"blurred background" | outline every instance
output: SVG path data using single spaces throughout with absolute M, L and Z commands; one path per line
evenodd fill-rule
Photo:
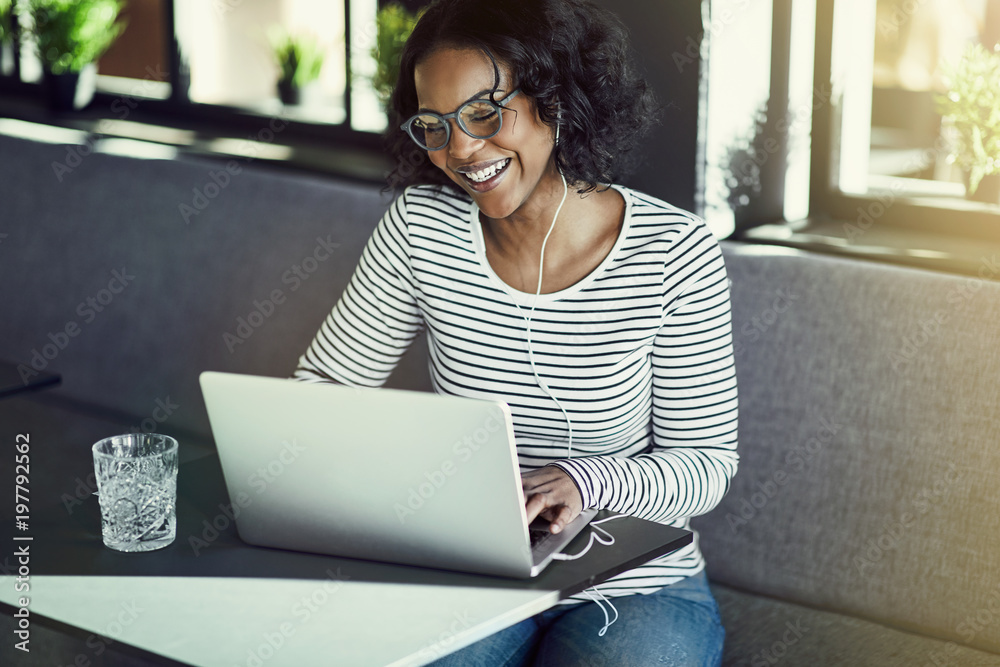
M 995 238 L 1000 192 L 1000 8 L 1000 0 L 598 0 L 620 15 L 631 31 L 638 58 L 663 105 L 662 122 L 644 148 L 642 167 L 622 181 L 704 216 L 718 236 L 811 246 L 839 253 L 857 244 L 858 235 L 844 225 L 863 225 L 869 245 L 909 247 L 902 261 L 925 262 L 933 242 L 913 234 L 940 233 L 949 238 Z M 116 8 L 115 39 L 79 73 L 84 88 L 69 109 L 52 104 L 49 79 L 55 69 L 51 41 L 43 50 L 37 11 L 68 0 L 0 0 L 0 116 L 50 127 L 74 128 L 101 138 L 126 137 L 176 149 L 218 155 L 246 153 L 246 137 L 279 120 L 288 130 L 253 147 L 255 157 L 298 168 L 380 183 L 390 168 L 379 141 L 387 121 L 382 105 L 395 75 L 394 60 L 424 1 L 413 0 L 77 0 L 94 16 Z M 39 131 L 0 122 L 0 131 L 15 135 Z M 881 224 L 871 233 L 870 206 Z

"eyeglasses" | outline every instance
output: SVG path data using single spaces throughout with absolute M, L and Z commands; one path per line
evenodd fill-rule
M 416 114 L 400 126 L 420 147 L 429 151 L 444 149 L 450 141 L 451 125 L 447 120 L 455 118 L 459 127 L 472 138 L 484 139 L 492 137 L 500 132 L 502 125 L 502 110 L 520 91 L 516 90 L 498 103 L 483 99 L 467 101 L 455 112 L 443 115 L 431 112 L 424 112 Z

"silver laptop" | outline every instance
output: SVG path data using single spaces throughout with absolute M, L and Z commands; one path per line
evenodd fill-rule
M 528 525 L 509 408 L 506 403 L 407 391 L 309 384 L 283 379 L 204 371 L 200 381 L 231 502 L 239 512 L 235 519 L 240 538 L 254 545 L 521 578 L 534 577 L 590 522 L 597 510 L 586 511 L 558 535 Z

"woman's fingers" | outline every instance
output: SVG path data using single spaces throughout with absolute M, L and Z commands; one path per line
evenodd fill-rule
M 557 467 L 549 466 L 522 474 L 522 486 L 526 499 L 526 515 L 529 523 L 539 516 L 550 522 L 549 530 L 557 534 L 582 511 L 582 501 L 576 486 L 566 473 Z

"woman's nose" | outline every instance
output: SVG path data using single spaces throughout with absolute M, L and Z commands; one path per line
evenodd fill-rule
M 452 126 L 452 130 L 448 148 L 449 154 L 456 159 L 465 159 L 480 149 L 485 140 L 470 136 L 455 123 Z

